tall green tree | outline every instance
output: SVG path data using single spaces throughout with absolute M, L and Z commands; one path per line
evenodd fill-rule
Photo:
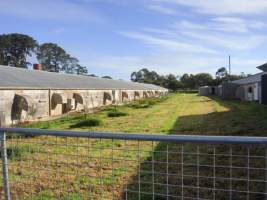
M 30 63 L 27 60 L 28 57 L 32 56 L 33 53 L 35 53 L 38 46 L 37 42 L 31 37 L 27 35 L 15 33 L 11 33 L 13 34 L 4 34 L 0 35 L 0 64 L 3 65 L 7 65 L 15 67 L 26 68 L 27 68 Z
M 164 82 L 164 87 L 165 87 L 173 91 L 176 91 L 182 88 L 181 82 L 176 79 L 178 78 L 174 75 L 172 74 L 170 74 L 166 76 Z
M 195 75 L 194 74 L 195 86 L 196 89 L 202 86 L 204 86 L 211 85 L 213 81 L 213 79 L 212 75 L 211 75 L 208 73 L 199 73 Z
M 194 89 L 196 86 L 194 75 L 190 74 L 185 73 L 187 74 L 182 75 L 180 79 L 181 84 L 182 84 L 184 89 Z
M 133 82 L 148 83 L 154 83 L 158 80 L 159 76 L 155 71 L 150 71 L 146 68 L 144 68 L 136 72 L 133 72 L 131 75 L 131 79 Z
M 42 64 L 43 68 L 43 70 L 53 72 L 58 72 L 62 71 L 69 74 L 75 74 L 84 75 L 88 73 L 88 71 L 86 67 L 79 64 L 79 60 L 76 58 L 67 53 L 63 48 L 54 43 L 43 43 L 39 48 L 37 53 L 37 57 L 38 61 Z
M 216 73 L 216 77 L 220 79 L 226 79 L 228 76 L 228 72 L 226 68 L 224 67 L 222 67 L 218 69 Z
M 77 58 L 73 57 L 68 54 L 66 54 L 66 58 L 64 59 L 62 69 L 60 69 L 66 73 L 71 74 L 77 73 L 77 69 L 79 64 L 79 60 Z
M 166 76 L 160 75 L 156 72 L 154 71 L 150 71 L 146 68 L 144 68 L 140 70 L 131 74 L 131 79 L 133 82 L 146 83 L 153 84 L 165 87 L 174 91 L 175 91 L 181 88 L 181 84 L 180 84 L 179 80 L 177 80 L 176 76 L 172 74 L 170 74 Z
M 43 69 L 43 70 L 53 72 L 58 72 L 61 70 L 66 69 L 67 62 L 69 62 L 69 59 L 70 57 L 63 48 L 54 43 L 43 43 L 39 48 L 37 54 L 37 58 L 40 64 L 41 62 Z
M 76 73 L 79 75 L 87 75 L 88 74 L 88 70 L 87 67 L 83 66 L 82 67 L 79 63 L 76 67 Z

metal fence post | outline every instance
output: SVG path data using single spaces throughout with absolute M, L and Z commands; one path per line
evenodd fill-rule
M 0 132 L 1 146 L 1 153 L 2 165 L 3 181 L 3 186 L 4 190 L 5 200 L 10 200 L 10 192 L 8 176 L 8 162 L 7 157 L 6 140 L 6 136 L 5 132 Z

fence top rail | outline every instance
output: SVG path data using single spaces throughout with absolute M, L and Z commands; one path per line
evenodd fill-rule
M 260 137 L 238 136 L 218 136 L 196 135 L 174 135 L 152 134 L 129 133 L 113 132 L 90 132 L 76 131 L 56 130 L 40 129 L 18 128 L 0 128 L 0 134 L 5 132 L 7 133 L 11 133 L 33 135 L 39 136 L 44 135 L 50 136 L 69 137 L 91 138 L 106 139 L 128 140 L 149 141 L 165 142 L 178 143 L 187 143 L 208 144 L 260 144 L 267 145 L 267 137 Z

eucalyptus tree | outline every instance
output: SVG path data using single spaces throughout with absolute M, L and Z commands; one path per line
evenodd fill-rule
M 66 67 L 66 63 L 69 58 L 69 57 L 66 52 L 63 48 L 54 43 L 43 43 L 39 48 L 37 52 L 37 58 L 40 64 L 41 62 L 42 66 L 42 69 L 46 71 L 54 72 L 58 72 L 65 68 Z
M 30 63 L 29 61 L 28 63 L 28 58 L 30 57 L 36 52 L 38 45 L 37 41 L 35 40 L 31 37 L 27 35 L 17 33 L 13 33 L 11 34 L 4 34 L 0 35 L 0 64 L 3 65 L 7 65 L 15 67 L 26 68 L 27 68 Z

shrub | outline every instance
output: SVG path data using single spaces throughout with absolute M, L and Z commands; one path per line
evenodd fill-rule
M 118 111 L 114 110 L 110 111 L 107 113 L 108 118 L 109 117 L 119 117 L 128 115 L 128 113 Z
M 75 124 L 68 126 L 71 128 L 76 128 L 89 127 L 100 126 L 102 122 L 101 121 L 101 120 L 93 118 L 89 119 L 88 119 L 80 121 Z

